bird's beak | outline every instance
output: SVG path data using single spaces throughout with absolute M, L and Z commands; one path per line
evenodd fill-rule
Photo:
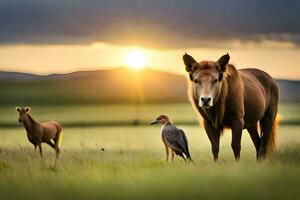
M 155 120 L 151 122 L 150 125 L 151 125 L 159 123 L 161 123 L 157 120 Z

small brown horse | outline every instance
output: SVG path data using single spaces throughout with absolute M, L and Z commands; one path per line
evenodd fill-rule
M 56 154 L 56 160 L 58 159 L 60 151 L 59 146 L 61 142 L 62 136 L 62 128 L 60 124 L 54 121 L 50 121 L 42 123 L 39 123 L 35 121 L 29 113 L 31 109 L 30 108 L 30 107 L 21 108 L 16 106 L 16 110 L 19 114 L 19 122 L 23 124 L 27 132 L 27 137 L 30 142 L 34 145 L 35 150 L 35 152 L 38 145 L 41 157 L 43 157 L 41 143 L 46 143 L 51 146 L 55 150 Z
M 232 141 L 231 145 L 234 153 L 235 159 L 238 160 L 240 156 L 242 131 L 243 129 L 247 129 L 255 146 L 257 154 L 257 158 L 262 158 L 275 149 L 275 140 L 276 118 L 278 107 L 278 102 L 279 92 L 278 87 L 274 79 L 266 73 L 258 69 L 251 68 L 238 70 L 232 65 L 228 63 L 230 58 L 228 54 L 222 56 L 217 62 L 209 61 L 196 62 L 194 58 L 187 54 L 182 57 L 191 81 L 190 88 L 190 94 L 191 100 L 197 110 L 204 119 L 204 127 L 212 146 L 212 152 L 215 160 L 218 159 L 220 135 L 226 127 L 232 129 Z M 260 126 L 260 135 L 258 131 L 258 122 Z

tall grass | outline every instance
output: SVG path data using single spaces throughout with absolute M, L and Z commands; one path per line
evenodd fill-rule
M 39 153 L 35 154 L 32 145 L 27 141 L 25 131 L 21 129 L 0 129 L 0 199 L 121 199 L 298 199 L 299 194 L 300 158 L 300 139 L 298 135 L 300 128 L 293 126 L 286 126 L 279 129 L 279 147 L 277 152 L 265 162 L 256 162 L 254 147 L 247 132 L 243 133 L 241 159 L 238 163 L 234 161 L 230 146 L 231 134 L 226 131 L 221 140 L 220 159 L 216 164 L 212 160 L 209 141 L 203 130 L 197 126 L 183 126 L 190 142 L 191 154 L 197 165 L 185 164 L 179 157 L 172 163 L 165 163 L 164 149 L 161 140 L 158 126 L 153 127 L 113 127 L 91 128 L 65 128 L 61 157 L 56 168 L 54 164 L 54 151 L 46 145 L 42 145 L 45 153 L 43 161 L 39 158 Z

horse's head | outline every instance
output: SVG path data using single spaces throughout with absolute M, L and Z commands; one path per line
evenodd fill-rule
M 19 123 L 23 123 L 24 121 L 28 119 L 27 113 L 28 114 L 30 112 L 31 108 L 27 106 L 27 107 L 24 108 L 18 107 L 15 108 L 16 112 L 20 113 L 19 114 Z
M 186 68 L 186 70 L 189 74 L 190 80 L 192 81 L 193 93 L 194 97 L 198 99 L 198 103 L 200 107 L 204 107 L 207 108 L 212 107 L 217 100 L 221 92 L 221 88 L 223 79 L 223 74 L 226 70 L 226 67 L 229 61 L 230 57 L 227 52 L 227 54 L 222 56 L 217 62 L 211 61 L 202 61 L 199 63 L 191 56 L 187 54 L 184 55 L 183 58 Z

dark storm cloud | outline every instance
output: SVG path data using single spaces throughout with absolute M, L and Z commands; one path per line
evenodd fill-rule
M 260 41 L 265 38 L 273 40 L 290 41 L 296 44 L 300 44 L 300 5 L 298 0 L 283 1 L 269 0 L 254 0 L 248 1 L 234 0 L 230 1 L 194 0 L 163 0 L 159 1 L 151 0 L 116 0 L 104 1 L 88 0 L 84 1 L 74 0 L 1 0 L 0 5 L 0 44 L 17 44 L 21 43 L 38 44 L 84 44 L 96 42 L 106 42 L 118 44 L 141 45 L 149 47 L 174 48 L 194 47 L 203 45 L 208 46 L 215 44 L 220 44 L 237 39 L 243 41 Z

